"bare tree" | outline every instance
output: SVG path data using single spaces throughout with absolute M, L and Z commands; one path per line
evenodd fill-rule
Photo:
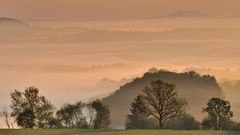
M 87 115 L 89 116 L 87 116 L 89 119 L 88 123 L 89 121 L 88 125 L 88 128 L 91 128 L 91 125 L 93 125 L 94 115 L 95 117 L 96 112 L 94 108 L 93 109 L 92 104 L 89 104 L 85 107 L 87 107 L 87 111 L 88 111 Z
M 185 114 L 185 107 L 187 106 L 187 102 L 183 99 L 179 99 L 177 96 L 176 86 L 173 84 L 166 83 L 160 80 L 158 80 L 152 82 L 150 87 L 145 87 L 141 96 L 143 96 L 141 98 L 146 107 L 146 110 L 143 111 L 147 111 L 149 116 L 152 116 L 158 120 L 159 124 L 159 128 L 162 129 L 165 122 L 170 119 L 181 116 L 184 114 Z
M 14 124 L 11 120 L 11 128 L 14 129 Z
M 10 126 L 11 120 L 10 115 L 5 106 L 3 110 L 3 115 L 5 119 L 5 122 L 9 130 L 11 128 L 11 124 Z

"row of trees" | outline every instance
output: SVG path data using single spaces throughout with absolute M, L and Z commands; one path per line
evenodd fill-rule
M 51 126 L 50 128 L 89 128 L 102 129 L 107 128 L 110 123 L 110 113 L 107 107 L 102 104 L 99 100 L 96 100 L 91 103 L 87 104 L 86 104 L 82 102 L 78 102 L 75 104 L 68 104 L 64 105 L 61 109 L 57 111 L 56 115 L 57 117 L 50 120 Z
M 231 110 L 230 102 L 224 100 L 219 98 L 212 98 L 208 101 L 207 106 L 202 110 L 209 115 L 200 123 L 193 117 L 185 112 L 189 103 L 184 99 L 178 98 L 175 84 L 168 83 L 158 80 L 152 82 L 150 86 L 144 88 L 141 93 L 137 96 L 131 104 L 130 114 L 127 115 L 126 126 L 127 129 L 142 129 L 146 128 L 151 129 L 186 129 L 184 130 L 193 129 L 210 129 L 221 130 L 232 129 L 240 127 L 237 123 L 231 120 L 233 113 Z M 26 128 L 90 128 L 101 129 L 108 128 L 110 121 L 110 111 L 100 100 L 96 100 L 90 103 L 78 102 L 74 104 L 65 104 L 58 110 L 43 96 L 39 95 L 39 90 L 34 87 L 29 87 L 23 92 L 16 90 L 11 93 L 12 104 L 10 106 L 12 110 L 11 115 L 19 127 Z M 10 118 L 6 110 L 4 114 L 6 117 L 6 123 L 10 129 L 11 125 Z
M 130 111 L 132 113 L 127 116 L 126 124 L 126 128 L 129 129 L 157 128 L 162 129 L 200 129 L 200 124 L 203 129 L 210 129 L 221 130 L 237 128 L 239 124 L 238 124 L 230 119 L 233 117 L 233 113 L 231 110 L 230 102 L 219 98 L 211 98 L 208 102 L 206 108 L 203 108 L 203 112 L 205 112 L 209 115 L 200 123 L 194 118 L 190 115 L 186 113 L 187 102 L 183 99 L 178 98 L 175 84 L 170 84 L 159 80 L 152 82 L 150 86 L 143 89 L 142 93 L 137 96 L 132 103 Z
M 100 102 L 100 100 L 96 100 L 92 102 L 87 104 L 82 102 L 78 102 L 75 104 L 67 104 L 62 106 L 57 112 L 53 105 L 43 96 L 39 95 L 39 90 L 34 87 L 29 87 L 23 92 L 16 90 L 11 94 L 12 103 L 10 107 L 11 107 L 12 111 L 11 115 L 15 120 L 18 126 L 24 128 L 94 128 L 98 129 L 107 128 L 110 123 L 110 113 L 107 107 Z M 6 118 L 6 123 L 9 123 L 7 119 Z

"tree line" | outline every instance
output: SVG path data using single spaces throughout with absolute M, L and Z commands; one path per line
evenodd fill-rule
M 150 85 L 145 87 L 142 91 L 133 101 L 130 106 L 130 113 L 126 117 L 126 129 L 172 129 L 189 130 L 198 129 L 211 130 L 209 129 L 218 130 L 229 130 L 240 129 L 240 124 L 232 120 L 233 114 L 231 107 L 230 102 L 223 99 L 213 97 L 207 102 L 206 107 L 203 108 L 203 113 L 208 114 L 201 122 L 197 121 L 194 117 L 187 113 L 188 104 L 186 100 L 178 97 L 177 91 L 175 85 L 159 80 L 155 81 L 152 81 Z M 10 107 L 12 111 L 10 114 L 6 111 L 4 111 L 5 121 L 8 127 L 11 128 L 10 117 L 14 118 L 16 124 L 21 128 L 84 128 L 107 129 L 110 123 L 110 112 L 108 107 L 101 102 L 101 100 L 96 100 L 87 104 L 81 101 L 74 104 L 64 104 L 60 109 L 56 109 L 46 97 L 39 94 L 39 89 L 34 87 L 28 87 L 23 92 L 16 90 L 11 93 L 11 103 Z
M 23 92 L 16 90 L 11 93 L 11 101 L 12 103 L 10 107 L 12 110 L 11 115 L 15 120 L 18 126 L 22 128 L 94 128 L 98 129 L 107 128 L 110 123 L 110 114 L 109 110 L 106 106 L 102 104 L 100 100 L 96 100 L 88 104 L 81 101 L 74 104 L 65 104 L 58 110 L 54 107 L 46 97 L 39 95 L 39 89 L 34 87 L 29 87 Z

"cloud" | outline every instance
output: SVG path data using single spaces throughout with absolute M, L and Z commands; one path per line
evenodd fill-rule
M 159 25 L 156 31 L 140 30 L 135 30 L 127 29 L 123 30 L 119 29 L 117 30 L 113 30 L 105 29 L 100 27 L 96 28 L 78 27 L 79 26 L 71 27 L 61 27 L 57 28 L 34 26 L 32 25 L 28 27 L 23 27 L 19 26 L 12 28 L 8 29 L 4 28 L 4 29 L 0 27 L 0 42 L 3 43 L 7 42 L 8 43 L 62 43 L 60 44 L 67 43 L 95 43 L 106 42 L 141 41 L 145 41 L 168 40 L 170 41 L 175 40 L 233 40 L 238 40 L 240 37 L 240 28 L 205 28 L 206 26 L 199 26 L 196 28 L 177 28 L 175 25 L 175 28 L 168 28 L 171 30 L 160 30 Z M 173 21 L 169 20 L 170 24 L 174 22 L 176 23 L 180 20 Z M 191 20 L 190 22 L 186 24 L 192 24 Z
M 193 68 L 187 68 L 183 71 L 191 71 L 191 70 L 199 72 L 203 74 L 210 74 L 215 76 L 219 81 L 227 79 L 228 80 L 239 80 L 240 76 L 240 68 L 233 69 L 229 68 L 197 68 L 191 67 Z
M 93 72 L 97 71 L 112 70 L 127 68 L 128 66 L 126 64 L 122 63 L 116 63 L 112 64 L 100 65 L 84 66 L 70 65 L 52 65 L 48 66 L 43 70 L 50 72 L 61 72 L 63 73 L 68 72 L 66 73 L 71 72 L 69 73 L 74 72 Z
M 239 0 L 226 0 L 228 1 L 220 0 L 173 0 L 169 1 L 163 0 L 109 0 L 100 0 L 102 1 L 94 0 L 39 0 L 35 1 L 31 0 L 12 0 L 6 1 L 1 1 L 0 10 L 1 14 L 4 15 L 16 16 L 22 18 L 30 19 L 35 20 L 65 20 L 88 19 L 110 19 L 143 18 L 150 17 L 159 15 L 179 9 L 193 9 L 216 15 L 221 15 L 239 13 Z M 214 6 L 217 4 L 219 6 Z

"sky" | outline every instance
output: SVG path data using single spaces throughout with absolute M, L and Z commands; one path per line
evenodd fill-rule
M 27 87 L 34 86 L 39 88 L 41 94 L 46 96 L 55 105 L 59 107 L 65 103 L 73 103 L 80 100 L 87 101 L 96 98 L 100 98 L 110 94 L 116 90 L 124 80 L 129 80 L 141 76 L 152 67 L 180 72 L 186 71 L 188 69 L 193 69 L 205 74 L 211 74 L 216 76 L 219 82 L 224 79 L 233 80 L 240 79 L 240 18 L 234 15 L 240 15 L 240 0 L 0 0 L 0 16 L 11 17 L 24 21 L 28 26 L 7 27 L 0 22 L 0 109 L 10 104 L 10 93 L 16 89 L 22 91 Z M 208 15 L 208 17 L 166 18 L 159 17 L 180 10 L 195 11 Z
M 178 10 L 195 10 L 203 12 L 208 14 L 212 16 L 224 16 L 240 14 L 240 10 L 239 6 L 240 2 L 239 0 L 0 0 L 0 16 L 9 16 L 18 18 L 26 20 L 40 20 L 44 21 L 48 20 L 73 20 L 96 19 L 106 19 L 133 18 L 153 17 L 157 16 Z

